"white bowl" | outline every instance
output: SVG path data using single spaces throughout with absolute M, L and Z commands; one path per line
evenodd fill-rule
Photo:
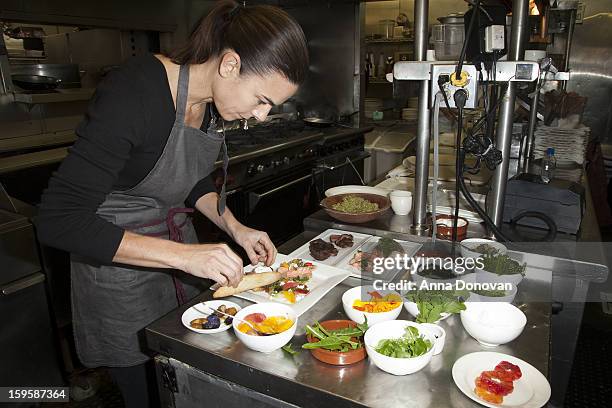
M 246 347 L 259 352 L 269 353 L 280 348 L 289 342 L 296 332 L 298 317 L 291 307 L 283 304 L 269 302 L 271 303 L 264 303 L 254 304 L 244 308 L 237 313 L 233 322 L 233 328 L 235 333 L 238 338 Z M 238 319 L 244 319 L 244 317 L 253 313 L 264 313 L 267 317 L 278 316 L 284 316 L 293 320 L 293 325 L 287 330 L 278 334 L 267 336 L 256 336 L 243 333 L 238 330 L 239 323 Z
M 387 312 L 371 313 L 356 310 L 352 307 L 354 300 L 368 300 L 369 296 L 367 292 L 375 291 L 384 296 L 388 294 L 395 294 L 401 299 L 399 292 L 384 290 L 376 290 L 371 286 L 359 286 L 350 289 L 345 292 L 342 297 L 342 302 L 345 313 L 349 319 L 359 324 L 364 323 L 366 317 L 367 317 L 368 327 L 378 323 L 391 320 L 395 320 L 401 312 L 401 304 L 397 307 Z
M 451 284 L 454 286 L 457 280 L 462 280 L 466 282 L 475 282 L 476 278 L 474 273 L 464 273 L 460 275 L 458 273 L 454 278 L 442 279 L 438 279 L 430 277 L 425 277 L 421 276 L 418 272 L 422 271 L 422 266 L 417 272 L 411 275 L 412 279 L 415 283 L 416 287 L 420 289 L 424 281 L 429 285 L 430 283 L 445 284 Z
M 461 320 L 463 326 L 468 333 L 482 345 L 492 347 L 508 343 L 515 339 L 522 333 L 527 321 L 525 314 L 518 308 L 508 303 L 494 302 L 466 302 L 466 310 L 460 312 Z
M 444 347 L 446 335 L 446 331 L 441 327 L 436 324 L 428 323 L 423 323 L 420 325 L 429 330 L 430 330 L 436 339 L 434 346 L 434 355 L 437 355 L 441 353 Z
M 362 193 L 375 194 L 387 197 L 389 193 L 387 190 L 375 187 L 358 185 L 342 185 L 344 186 L 339 186 L 328 189 L 325 192 L 325 196 L 328 197 L 341 194 L 356 193 Z
M 507 248 L 502 244 L 496 241 L 480 238 L 468 238 L 470 239 L 465 239 L 460 242 L 460 248 L 462 257 L 475 259 L 483 256 L 483 254 L 473 250 L 480 245 L 486 244 L 496 249 L 498 253 L 503 255 L 507 253 Z
M 380 369 L 394 375 L 407 375 L 418 371 L 425 367 L 431 360 L 434 353 L 436 339 L 431 331 L 419 324 L 413 322 L 402 320 L 393 320 L 380 323 L 369 328 L 364 337 L 364 341 L 367 353 L 371 361 Z M 375 349 L 380 340 L 396 338 L 400 338 L 404 334 L 406 326 L 413 326 L 418 328 L 420 333 L 433 344 L 429 351 L 423 355 L 411 358 L 399 358 L 389 357 L 379 353 Z
M 494 297 L 481 295 L 470 291 L 469 298 L 469 302 L 493 302 L 512 303 L 517 293 L 517 286 L 513 285 L 512 290 L 508 291 L 505 296 Z
M 482 269 L 476 268 L 475 273 L 475 281 L 481 283 L 508 283 L 515 287 L 520 284 L 523 279 L 524 278 L 522 274 L 511 274 L 499 275 Z
M 412 208 L 412 194 L 410 191 L 400 190 L 394 190 L 389 195 L 391 202 L 391 206 L 396 215 L 408 215 Z
M 418 307 L 416 303 L 409 301 L 407 301 L 403 303 L 406 310 L 407 310 L 409 314 L 416 318 L 418 317 L 420 313 L 418 309 Z M 448 313 L 441 313 L 441 318 L 439 319 L 435 322 L 433 323 L 438 323 L 448 318 L 448 317 L 452 315 Z

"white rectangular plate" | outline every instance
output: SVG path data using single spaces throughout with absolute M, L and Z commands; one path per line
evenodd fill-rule
M 335 266 L 349 253 L 360 246 L 373 236 L 370 235 L 333 229 L 328 229 L 299 248 L 287 255 L 293 259 L 298 258 L 311 260 L 318 263 L 331 266 Z M 336 234 L 340 235 L 343 234 L 351 234 L 353 237 L 354 246 L 347 248 L 342 248 L 336 247 L 338 253 L 336 256 L 332 256 L 323 261 L 319 261 L 315 260 L 310 253 L 309 247 L 309 243 L 319 238 L 329 243 L 329 237 Z
M 390 281 L 401 271 L 397 269 L 390 270 L 378 275 L 372 274 L 362 274 L 361 270 L 350 265 L 349 262 L 358 251 L 370 252 L 377 244 L 381 237 L 375 236 L 368 240 L 360 247 L 353 250 L 338 263 L 337 267 L 346 270 L 350 272 L 350 276 L 362 279 L 374 280 L 379 279 L 386 281 Z M 402 247 L 408 257 L 412 257 L 423 244 L 407 241 L 399 240 L 395 239 Z
M 247 291 L 234 296 L 245 299 L 256 303 L 273 302 L 283 303 L 289 305 L 295 312 L 299 316 L 313 306 L 326 294 L 333 288 L 349 276 L 347 271 L 320 263 L 316 261 L 311 261 L 316 267 L 308 284 L 310 293 L 292 305 L 287 301 L 278 297 L 271 297 L 265 292 L 259 292 Z M 276 270 L 282 262 L 297 258 L 293 256 L 278 254 L 275 263 L 271 266 Z M 251 272 L 254 267 L 249 265 L 245 269 L 245 273 Z

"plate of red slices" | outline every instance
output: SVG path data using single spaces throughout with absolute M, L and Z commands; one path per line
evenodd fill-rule
M 494 352 L 475 352 L 463 356 L 456 361 L 452 369 L 453 380 L 459 389 L 467 396 L 482 405 L 489 407 L 538 408 L 544 406 L 551 397 L 551 387 L 545 376 L 533 366 L 522 360 L 506 354 Z

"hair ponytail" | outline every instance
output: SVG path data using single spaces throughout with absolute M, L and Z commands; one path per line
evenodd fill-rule
M 299 24 L 284 11 L 277 7 L 262 5 L 245 7 L 232 0 L 222 0 L 206 15 L 198 23 L 184 46 L 169 55 L 175 64 L 200 64 L 218 56 L 226 49 L 232 49 L 241 56 L 241 74 L 253 74 L 264 75 L 275 72 L 280 73 L 292 82 L 299 85 L 305 80 L 309 62 L 305 36 Z

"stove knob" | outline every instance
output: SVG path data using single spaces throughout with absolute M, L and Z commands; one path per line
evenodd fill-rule
M 251 163 L 248 167 L 247 170 L 247 174 L 248 176 L 252 176 L 256 173 L 256 169 L 254 164 Z
M 262 173 L 263 172 L 265 168 L 264 165 L 260 164 L 261 165 L 258 165 L 256 169 L 258 173 Z
M 290 161 L 289 157 L 285 156 L 283 159 L 283 163 L 285 164 L 289 164 L 290 162 Z

